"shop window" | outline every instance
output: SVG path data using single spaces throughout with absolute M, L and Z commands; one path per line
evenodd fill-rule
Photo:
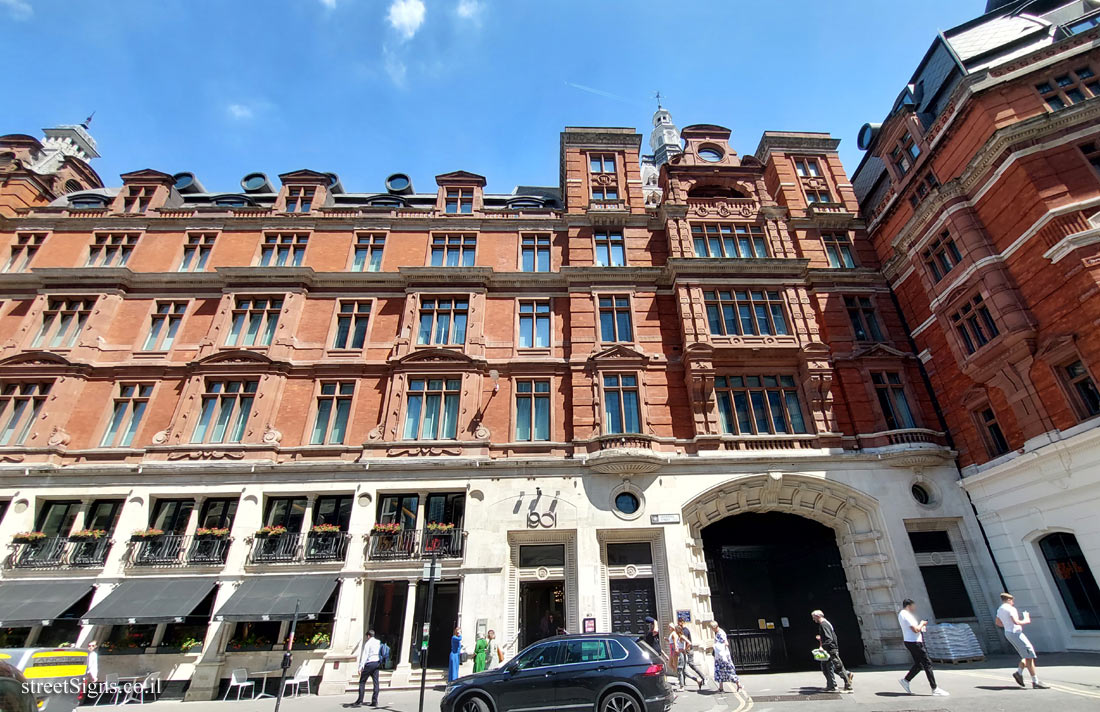
M 168 623 L 165 628 L 164 634 L 158 647 L 158 653 L 180 652 L 195 654 L 201 652 L 209 625 L 217 588 L 213 586 L 211 590 L 192 611 L 179 622 Z
M 967 354 L 973 354 L 984 346 L 999 334 L 991 313 L 982 296 L 978 294 L 971 298 L 950 316 L 953 325 Z
M 236 623 L 234 630 L 226 646 L 226 652 L 269 651 L 279 642 L 281 623 L 277 621 L 248 621 Z
M 786 335 L 790 333 L 785 315 L 784 303 L 780 291 L 762 290 L 737 290 L 729 291 L 704 291 L 704 301 L 710 333 L 717 336 L 736 335 Z
M 900 374 L 896 372 L 872 372 L 871 378 L 888 430 L 906 429 L 915 428 L 916 424 L 902 383 Z
M 139 624 L 137 625 L 113 625 L 107 638 L 100 646 L 100 652 L 110 654 L 143 654 L 146 648 L 151 647 L 156 628 L 156 624 Z
M 757 258 L 768 258 L 768 253 L 763 228 L 755 225 L 742 225 L 711 223 L 696 223 L 691 226 L 694 253 L 696 257 Z
M 807 431 L 794 378 L 788 375 L 768 376 L 723 376 L 715 378 L 715 390 L 722 430 L 727 434 L 748 435 L 806 433 Z
M 1039 546 L 1060 595 L 1075 629 L 1080 630 L 1100 630 L 1100 590 L 1075 536 L 1068 533 L 1053 533 L 1039 540 Z
M 278 325 L 279 315 L 283 305 L 283 298 L 245 298 L 236 298 L 233 310 L 231 328 L 226 340 L 226 346 L 269 346 L 272 342 Z

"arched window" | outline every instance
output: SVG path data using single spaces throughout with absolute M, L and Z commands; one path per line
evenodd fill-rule
M 1053 533 L 1042 538 L 1038 543 L 1075 628 L 1079 630 L 1100 630 L 1100 590 L 1074 535 L 1066 533 Z
M 729 187 L 713 185 L 694 186 L 688 193 L 688 198 L 745 198 L 746 196 L 739 191 Z
M 84 186 L 78 181 L 74 179 L 71 179 L 65 182 L 65 189 L 67 193 L 71 193 L 80 191 L 84 189 Z

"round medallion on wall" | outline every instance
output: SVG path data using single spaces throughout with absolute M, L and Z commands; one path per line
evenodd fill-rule
M 549 572 L 548 568 L 544 567 L 539 567 L 535 573 L 537 579 L 541 581 L 546 580 L 549 576 Z
M 753 210 L 752 206 L 748 205 L 743 205 L 740 209 L 740 214 L 745 217 L 749 217 L 753 214 Z
M 709 214 L 709 209 L 704 205 L 696 206 L 695 211 L 699 216 L 705 216 Z
M 611 176 L 607 174 L 602 174 L 597 177 L 597 182 L 602 185 L 607 185 L 611 184 L 612 180 Z
M 624 570 L 625 576 L 629 579 L 635 578 L 638 574 L 638 568 L 634 565 L 627 565 Z
M 939 565 L 943 564 L 943 555 L 939 552 L 933 552 L 929 554 L 929 559 L 931 563 L 935 565 Z

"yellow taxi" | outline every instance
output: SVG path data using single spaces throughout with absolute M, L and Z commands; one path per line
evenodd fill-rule
M 82 699 L 88 668 L 88 650 L 75 648 L 2 648 L 0 652 L 0 710 L 18 712 L 72 712 Z

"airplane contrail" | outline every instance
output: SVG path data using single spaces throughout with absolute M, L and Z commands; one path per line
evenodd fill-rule
M 566 81 L 564 83 L 568 86 L 585 92 L 611 99 L 635 105 L 642 104 L 640 102 L 605 91 L 572 82 Z

